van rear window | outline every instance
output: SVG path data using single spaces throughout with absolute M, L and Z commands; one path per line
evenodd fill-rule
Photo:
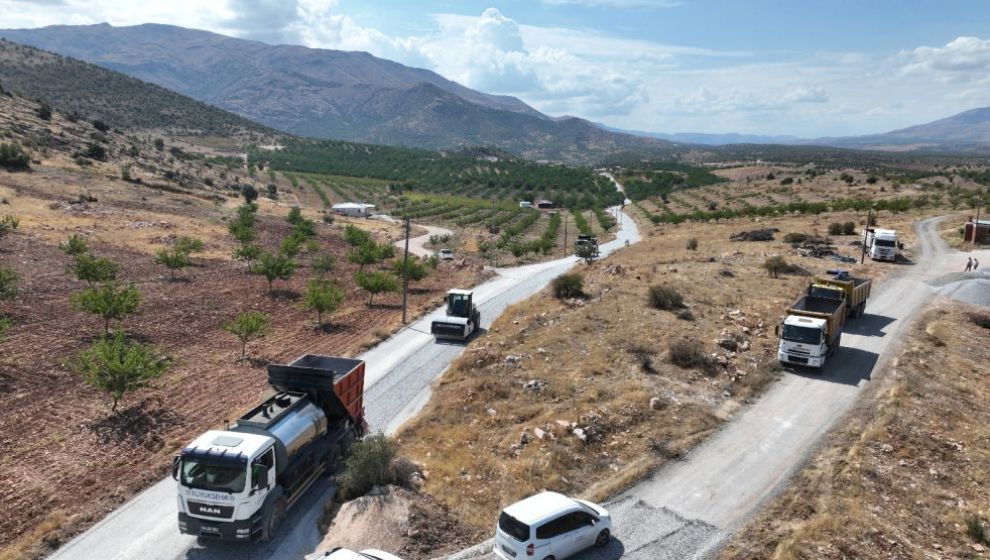
M 525 542 L 529 540 L 530 532 L 530 527 L 507 514 L 502 512 L 499 518 L 499 527 L 502 531 L 518 541 Z

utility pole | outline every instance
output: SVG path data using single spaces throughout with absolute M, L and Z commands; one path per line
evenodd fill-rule
M 407 324 L 407 308 L 408 286 L 409 247 L 411 223 L 411 219 L 408 215 L 406 218 L 405 231 L 405 246 L 403 266 L 403 291 L 402 314 L 402 323 Z
M 981 196 L 977 202 L 976 215 L 975 220 L 973 224 L 972 232 L 972 246 L 974 250 L 976 243 L 977 232 L 979 228 L 979 219 L 981 207 L 983 206 L 983 201 Z
M 567 222 L 568 224 L 567 215 L 564 218 L 564 237 L 563 252 L 563 256 L 567 256 L 567 247 L 568 235 Z
M 866 222 L 866 226 L 864 229 L 862 242 L 861 263 L 862 265 L 865 261 L 866 246 L 868 235 L 868 231 L 871 226 L 871 214 L 873 209 L 876 205 L 871 205 L 868 209 L 868 214 Z

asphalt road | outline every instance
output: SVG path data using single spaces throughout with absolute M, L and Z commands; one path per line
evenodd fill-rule
M 645 560 L 709 558 L 716 554 L 735 530 L 751 518 L 770 499 L 781 491 L 831 428 L 849 411 L 864 386 L 885 367 L 885 362 L 895 354 L 904 329 L 946 285 L 958 290 L 960 280 L 980 281 L 981 274 L 959 278 L 966 256 L 948 249 L 938 235 L 935 218 L 917 224 L 921 248 L 919 261 L 874 288 L 864 316 L 847 323 L 839 351 L 830 359 L 823 374 L 789 372 L 762 397 L 685 458 L 666 467 L 606 504 L 613 516 L 616 537 L 608 548 L 591 550 L 573 558 L 580 560 Z M 491 557 L 489 541 L 453 557 L 460 559 Z M 973 254 L 990 263 L 990 250 Z
M 331 498 L 333 489 L 328 481 L 321 481 L 289 514 L 280 536 L 271 543 L 239 544 L 211 543 L 204 547 L 195 538 L 178 534 L 176 522 L 176 499 L 175 481 L 166 477 L 116 510 L 103 520 L 62 547 L 49 558 L 56 560 L 170 560 L 182 559 L 225 560 L 285 559 L 300 558 L 312 552 L 322 537 L 317 530 L 317 521 L 322 514 L 322 505 Z M 465 345 L 436 343 L 429 333 L 430 322 L 443 311 L 438 309 L 417 321 L 359 357 L 366 361 L 366 414 L 372 429 L 391 433 L 423 407 L 429 399 L 430 385 L 464 349 Z M 571 256 L 553 261 L 513 268 L 496 269 L 497 277 L 477 287 L 475 297 L 482 313 L 482 325 L 485 329 L 508 306 L 532 296 L 578 261 Z M 603 256 L 640 239 L 635 223 L 623 212 L 617 238 L 601 247 Z

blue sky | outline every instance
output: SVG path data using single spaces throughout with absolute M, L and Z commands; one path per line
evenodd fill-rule
M 0 0 L 0 27 L 30 27 L 59 23 L 110 23 L 124 26 L 151 21 L 193 27 L 270 42 L 364 51 L 413 66 L 429 68 L 470 87 L 493 93 L 516 95 L 539 110 L 553 115 L 572 114 L 621 128 L 667 132 L 734 132 L 812 137 L 880 132 L 940 118 L 966 109 L 990 105 L 990 0 L 773 1 L 769 0 L 533 0 L 529 1 L 261 0 L 122 2 L 107 0 Z

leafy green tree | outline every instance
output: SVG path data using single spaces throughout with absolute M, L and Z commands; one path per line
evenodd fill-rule
M 348 261 L 359 265 L 359 271 L 363 271 L 364 266 L 380 263 L 383 259 L 381 250 L 379 249 L 379 245 L 373 242 L 367 242 L 352 249 L 348 254 Z
M 70 268 L 78 280 L 88 283 L 92 286 L 98 283 L 112 281 L 116 279 L 119 267 L 116 263 L 107 259 L 96 257 L 88 253 L 83 253 L 75 257 L 73 264 Z
M 374 296 L 381 293 L 394 293 L 400 290 L 399 280 L 395 275 L 390 272 L 384 271 L 375 271 L 367 273 L 360 271 L 355 274 L 355 282 L 363 289 L 369 293 L 368 306 L 372 305 Z
M 317 328 L 322 330 L 324 325 L 321 317 L 326 313 L 332 313 L 337 310 L 344 299 L 344 291 L 334 282 L 320 278 L 310 280 L 303 296 L 303 307 L 308 310 L 317 312 Z
M 156 264 L 162 264 L 168 268 L 170 272 L 170 279 L 174 281 L 176 278 L 175 272 L 190 265 L 191 261 L 188 254 L 177 249 L 169 250 L 162 249 L 156 252 L 154 260 Z
M 280 245 L 280 253 L 289 257 L 290 258 L 295 258 L 300 252 L 302 248 L 303 238 L 297 235 L 290 235 L 284 239 Z
M 268 280 L 268 292 L 272 293 L 274 280 L 287 280 L 291 278 L 296 269 L 296 264 L 292 258 L 286 255 L 279 253 L 262 252 L 257 259 L 251 266 L 251 273 L 263 276 Z
M 243 185 L 240 189 L 241 194 L 244 199 L 246 204 L 253 204 L 256 199 L 258 198 L 259 194 L 257 190 L 254 186 L 250 185 Z
M 354 247 L 358 247 L 362 245 L 368 244 L 374 241 L 370 233 L 350 224 L 345 227 L 344 237 L 345 242 Z
M 317 255 L 313 261 L 312 266 L 313 271 L 320 277 L 324 276 L 335 269 L 336 265 L 336 258 L 334 255 L 327 253 L 328 254 Z
M 136 287 L 132 285 L 122 287 L 113 282 L 107 282 L 99 286 L 90 287 L 72 295 L 70 299 L 71 304 L 75 309 L 95 315 L 103 319 L 105 332 L 109 334 L 111 322 L 115 320 L 120 321 L 129 316 L 137 313 L 140 302 L 140 293 Z
M 412 256 L 408 258 L 400 258 L 394 261 L 393 266 L 393 270 L 398 278 L 403 278 L 406 274 L 409 281 L 417 282 L 425 278 L 429 275 L 430 269 L 424 262 L 417 258 Z
M 59 245 L 60 250 L 69 255 L 76 256 L 84 254 L 88 252 L 88 246 L 85 240 L 80 236 L 76 234 L 71 234 L 65 242 Z
M 49 121 L 52 116 L 52 108 L 46 103 L 41 103 L 37 111 L 37 116 L 41 119 L 45 121 Z
M 204 243 L 200 240 L 196 238 L 182 236 L 178 238 L 175 243 L 174 248 L 176 251 L 184 253 L 188 255 L 202 251 L 204 247 Z
M 241 244 L 234 250 L 233 255 L 235 259 L 247 263 L 248 271 L 250 271 L 251 264 L 259 258 L 262 253 L 262 250 L 259 246 L 250 244 Z
M 112 400 L 111 412 L 116 413 L 118 404 L 126 393 L 148 386 L 151 381 L 161 376 L 170 365 L 170 359 L 161 356 L 150 346 L 127 339 L 122 331 L 116 331 L 112 336 L 108 333 L 86 350 L 82 351 L 75 360 L 75 368 L 83 377 L 87 384 L 110 395 Z
M 249 311 L 238 315 L 232 320 L 223 325 L 223 329 L 237 337 L 241 344 L 241 348 L 239 360 L 246 359 L 246 344 L 251 340 L 263 337 L 270 332 L 270 319 L 265 313 L 258 311 Z

